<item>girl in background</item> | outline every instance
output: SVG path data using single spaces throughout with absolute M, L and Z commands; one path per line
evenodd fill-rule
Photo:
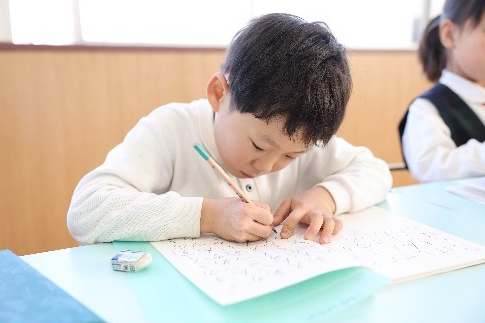
M 415 99 L 410 106 L 399 126 L 404 158 L 412 176 L 422 182 L 457 179 L 485 175 L 485 89 L 483 85 L 485 81 L 485 0 L 447 0 L 441 15 L 430 21 L 425 30 L 419 48 L 419 57 L 429 81 L 437 82 L 432 88 Z

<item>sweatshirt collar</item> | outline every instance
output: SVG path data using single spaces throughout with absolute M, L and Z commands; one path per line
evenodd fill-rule
M 218 164 L 222 167 L 220 155 L 216 143 L 214 133 L 214 111 L 207 100 L 203 99 L 200 100 L 201 104 L 198 110 L 199 116 L 198 120 L 199 128 L 199 135 L 201 139 L 202 143 L 201 143 Z

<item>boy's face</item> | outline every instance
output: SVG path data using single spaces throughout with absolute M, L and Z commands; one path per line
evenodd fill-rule
M 279 171 L 288 165 L 296 158 L 301 156 L 308 151 L 309 147 L 305 146 L 301 140 L 291 140 L 288 136 L 283 133 L 283 120 L 275 120 L 267 124 L 265 121 L 258 119 L 249 113 L 241 113 L 235 109 L 231 110 L 229 106 L 230 98 L 230 94 L 226 91 L 215 114 L 214 124 L 215 138 L 217 146 L 224 168 L 233 175 L 240 178 L 250 178 L 273 172 Z M 301 138 L 299 135 L 295 138 Z

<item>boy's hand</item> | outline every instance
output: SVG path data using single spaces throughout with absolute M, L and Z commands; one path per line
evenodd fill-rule
M 238 198 L 222 198 L 220 199 L 204 199 L 202 207 L 201 222 L 201 233 L 213 233 L 226 240 L 239 242 L 254 241 L 260 240 L 269 237 L 272 232 L 273 215 L 271 214 L 269 206 L 256 202 L 252 205 L 244 202 Z
M 281 232 L 281 238 L 285 239 L 291 237 L 295 228 L 299 222 L 310 225 L 305 233 L 305 239 L 313 240 L 322 228 L 322 232 L 319 241 L 321 244 L 328 243 L 332 237 L 340 231 L 343 225 L 341 221 L 333 217 L 336 207 L 332 196 L 324 187 L 317 186 L 289 199 L 283 201 L 274 214 L 273 225 L 278 225 L 286 219 L 285 224 Z

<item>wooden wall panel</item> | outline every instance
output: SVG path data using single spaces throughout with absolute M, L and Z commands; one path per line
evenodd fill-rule
M 139 119 L 158 106 L 173 101 L 186 101 L 205 96 L 205 84 L 214 71 L 218 69 L 223 56 L 223 52 L 114 52 L 10 51 L 0 53 L 0 144 L 1 149 L 0 178 L 0 248 L 8 248 L 19 254 L 25 254 L 77 245 L 66 228 L 66 214 L 73 191 L 82 176 L 102 162 L 109 150 L 118 144 Z
M 338 133 L 354 144 L 367 146 L 379 157 L 390 163 L 402 162 L 397 126 L 410 102 L 425 89 L 431 86 L 421 73 L 415 52 L 384 52 L 362 51 L 350 54 L 350 60 L 354 83 L 352 96 L 349 103 L 346 118 Z
M 8 248 L 20 255 L 74 246 L 76 242 L 69 235 L 66 225 L 66 214 L 73 191 L 82 176 L 102 162 L 108 151 L 121 141 L 126 133 L 142 117 L 158 106 L 173 101 L 185 102 L 204 97 L 206 83 L 214 71 L 218 70 L 224 55 L 222 50 L 119 51 L 4 50 L 0 53 L 0 249 Z M 350 55 L 354 78 L 354 91 L 344 123 L 339 133 L 353 144 L 369 146 L 376 155 L 391 163 L 401 161 L 396 126 L 410 100 L 428 86 L 420 74 L 414 52 L 355 52 Z M 395 185 L 413 183 L 407 174 L 396 173 Z

